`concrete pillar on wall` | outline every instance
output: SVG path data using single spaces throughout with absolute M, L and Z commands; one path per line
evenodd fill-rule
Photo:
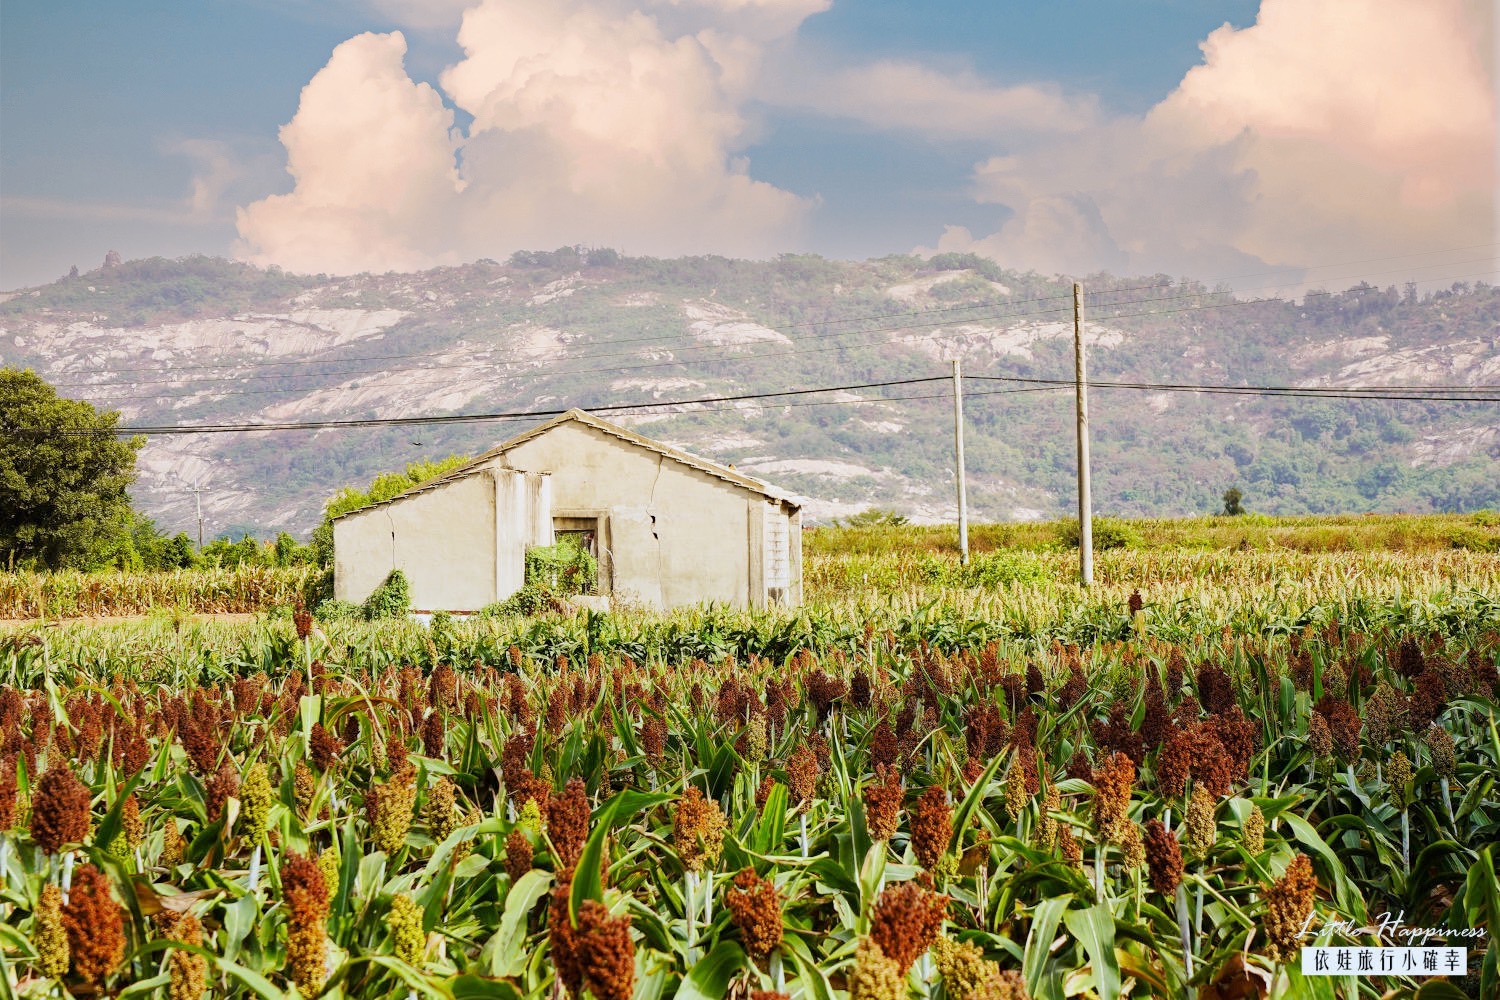
M 748 572 L 748 603 L 751 608 L 760 609 L 766 606 L 767 598 L 765 574 L 765 503 L 760 497 L 752 497 L 747 502 Z
M 551 477 L 549 473 L 525 473 L 528 517 L 527 544 L 537 546 L 551 546 L 555 540 L 554 535 L 551 496 Z
M 496 584 L 495 601 L 503 601 L 524 584 L 525 518 L 524 504 L 526 497 L 523 474 L 503 469 L 494 469 L 491 473 L 495 481 L 496 550 L 495 555 L 496 565 L 495 574 Z
M 496 551 L 495 556 L 496 601 L 503 601 L 522 587 L 525 581 L 525 554 L 527 547 L 552 544 L 550 480 L 545 474 L 527 473 L 501 468 L 491 469 L 495 482 Z
M 792 607 L 801 606 L 803 590 L 802 559 L 802 517 L 800 509 L 791 510 L 789 517 L 790 547 L 789 553 L 791 582 L 789 589 L 788 602 Z

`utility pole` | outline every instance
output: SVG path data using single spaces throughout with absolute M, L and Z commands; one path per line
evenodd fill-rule
M 964 459 L 961 361 L 955 358 L 952 362 L 953 368 L 954 396 L 955 457 L 959 543 L 961 564 L 966 565 L 969 560 L 967 508 L 966 502 L 965 465 Z
M 204 522 L 201 505 L 201 493 L 206 491 L 200 486 L 197 477 L 192 486 L 183 486 L 185 491 L 194 492 L 197 524 L 197 540 L 199 551 L 203 546 L 203 528 Z
M 1083 289 L 1081 283 L 1075 282 L 1073 286 L 1074 313 L 1076 417 L 1077 434 L 1080 577 L 1083 587 L 1091 586 L 1093 581 L 1091 496 L 1086 363 L 1083 335 Z

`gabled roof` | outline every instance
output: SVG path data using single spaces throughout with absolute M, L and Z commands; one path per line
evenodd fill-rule
M 483 469 L 465 467 L 465 471 L 441 477 L 407 489 L 391 497 L 353 509 L 332 517 L 329 521 L 335 521 L 401 501 L 446 486 L 455 481 L 481 473 Z
M 447 474 L 437 482 L 442 483 L 468 475 L 517 447 L 566 423 L 575 422 L 594 429 L 750 491 L 801 508 L 799 500 L 761 480 L 743 474 L 729 468 L 671 447 L 579 409 L 575 408 L 513 437 Z

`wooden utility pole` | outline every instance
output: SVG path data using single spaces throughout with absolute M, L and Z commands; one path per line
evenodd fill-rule
M 1083 291 L 1081 282 L 1073 284 L 1074 314 L 1076 415 L 1078 468 L 1078 496 L 1080 577 L 1083 587 L 1091 586 L 1093 581 L 1092 550 L 1092 528 L 1086 361 L 1083 337 Z
M 195 478 L 193 486 L 184 486 L 184 490 L 194 493 L 197 524 L 197 540 L 199 551 L 203 546 L 203 527 L 204 521 L 201 506 L 201 493 L 206 490 L 199 485 L 199 481 Z
M 967 565 L 969 559 L 968 532 L 963 435 L 962 389 L 961 376 L 961 363 L 959 359 L 953 359 L 955 447 L 955 457 L 959 543 L 961 564 Z

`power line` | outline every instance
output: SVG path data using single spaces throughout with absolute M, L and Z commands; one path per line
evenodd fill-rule
M 1225 386 L 1088 380 L 1087 385 L 1091 388 L 1217 394 L 1384 400 L 1409 400 L 1443 402 L 1500 402 L 1500 396 L 1444 395 L 1438 393 L 1461 393 L 1492 392 L 1500 388 L 1492 385 L 1455 387 L 1451 386 L 1381 386 L 1361 387 Z M 977 380 L 1067 387 L 1074 384 L 1072 380 L 1029 378 L 1014 376 L 987 376 L 968 376 Z
M 1037 296 L 1027 299 L 985 303 L 974 303 L 897 313 L 880 313 L 778 324 L 770 330 L 781 331 L 905 317 L 924 318 L 997 309 L 1012 311 L 1028 306 L 1071 298 L 1070 292 L 1049 296 Z M 1208 290 L 1181 292 L 1176 295 L 1130 300 L 1123 302 L 1106 302 L 1100 297 L 1128 292 L 1162 288 L 1171 286 L 1154 283 L 1109 288 L 1090 293 L 1094 298 L 1090 308 L 1116 308 L 1122 305 L 1151 304 L 1215 295 L 1222 295 L 1227 293 Z M 306 359 L 258 362 L 254 368 L 296 365 L 329 365 L 390 360 L 408 360 L 443 357 L 447 352 L 428 352 L 399 355 L 371 355 L 349 358 Z M 171 379 L 155 380 L 134 384 L 173 384 L 182 382 L 233 381 L 251 377 L 323 377 L 345 374 L 361 374 L 357 371 L 276 375 L 278 376 L 209 376 L 199 379 Z M 1427 251 L 1339 264 L 1316 265 L 1315 268 L 1327 268 L 1429 255 L 1436 253 L 1455 253 L 1469 250 L 1490 248 L 1500 244 L 1481 244 L 1470 247 Z M 1418 270 L 1436 267 L 1449 267 L 1480 263 L 1494 263 L 1497 258 L 1492 256 L 1415 266 Z M 1204 305 L 1208 307 L 1261 303 L 1281 303 L 1295 309 L 1295 302 L 1278 298 L 1259 298 Z M 892 330 L 929 328 L 929 323 L 916 325 L 828 334 L 834 336 L 880 332 Z M 222 364 L 210 365 L 182 366 L 174 370 L 182 371 L 235 369 L 246 365 Z M 609 346 L 634 343 L 661 343 L 662 339 L 659 335 L 610 341 Z M 141 367 L 99 371 L 99 374 L 114 375 L 137 371 L 161 371 L 159 367 Z M 625 356 L 636 352 L 621 354 L 583 355 L 578 360 L 596 360 L 611 357 Z M 99 383 L 57 383 L 60 387 L 99 388 Z M 680 350 L 714 349 L 725 345 L 698 345 L 683 346 Z M 1067 310 L 1058 308 L 1024 314 L 1028 318 Z M 1002 316 L 973 316 L 970 321 L 1006 318 Z M 1285 282 L 1262 286 L 1267 289 L 1284 287 Z M 1476 273 L 1456 277 L 1488 275 L 1490 271 Z M 1364 276 L 1349 276 L 1348 280 L 1372 276 L 1368 274 Z M 1321 292 L 1308 292 L 1312 294 L 1330 295 L 1335 293 Z M 1409 274 L 1411 268 L 1394 269 Z M 1238 277 L 1252 277 L 1258 275 L 1251 273 Z M 1270 276 L 1278 272 L 1259 272 Z M 1252 288 L 1239 291 L 1255 291 L 1260 289 Z M 1210 281 L 1221 281 L 1226 279 L 1206 279 Z M 398 370 L 424 370 L 419 368 Z M 1372 274 L 1391 273 L 1387 271 Z
M 194 378 L 149 380 L 112 385 L 95 382 L 53 383 L 58 387 L 96 389 L 161 384 L 240 382 L 250 379 L 277 378 L 303 378 L 387 374 L 395 372 L 437 370 L 425 365 L 413 368 L 367 369 L 333 372 L 280 373 L 267 375 L 229 375 Z M 307 359 L 300 361 L 267 362 L 253 365 L 189 366 L 177 370 L 193 370 L 197 367 L 216 368 L 256 368 L 271 365 L 313 364 L 333 365 L 376 360 L 430 358 L 439 358 L 451 355 L 451 351 L 424 354 L 371 356 L 352 359 Z M 825 333 L 818 339 L 896 331 L 935 328 L 930 324 L 905 324 L 880 328 Z M 872 315 L 763 328 L 779 334 L 785 329 L 879 319 L 885 317 Z M 658 345 L 692 335 L 673 334 L 666 336 L 655 336 L 611 341 L 604 346 L 612 347 L 620 344 L 643 343 Z M 990 303 L 970 304 L 954 309 L 967 312 L 1008 308 L 1049 300 L 1039 298 L 1019 303 Z M 513 357 L 509 358 L 466 362 L 455 367 L 493 367 L 496 361 L 506 364 L 523 364 L 535 359 Z M 568 360 L 595 361 L 611 358 L 638 356 L 639 350 L 602 354 L 579 354 Z M 671 349 L 678 351 L 719 350 L 732 345 L 699 342 Z M 896 317 L 926 315 L 949 312 L 947 309 L 895 314 Z M 126 371 L 160 371 L 160 369 L 122 369 L 98 374 L 110 375 Z M 1027 317 L 1049 314 L 1059 310 L 1049 309 L 1038 313 L 1016 314 Z M 1006 317 L 975 316 L 971 321 Z M 150 396 L 120 398 L 158 398 Z M 596 372 L 586 371 L 579 374 L 592 374 Z
M 12 428 L 15 432 L 47 437 L 100 434 L 157 436 L 164 435 L 276 430 L 314 430 L 352 427 L 401 426 L 472 422 L 535 417 L 554 417 L 567 413 L 568 409 L 392 418 L 369 418 L 346 420 L 173 426 L 122 426 L 107 430 L 86 430 L 76 431 L 27 428 Z M 596 412 L 630 409 L 657 409 L 665 407 L 801 396 L 820 393 L 860 390 L 946 381 L 945 377 L 934 376 L 839 386 L 709 397 L 687 400 L 595 405 L 589 408 Z
M 1170 296 L 1109 302 L 1095 301 L 1089 308 L 1116 311 L 1106 318 L 1113 320 L 1261 304 L 1278 304 L 1296 309 L 1294 304 L 1275 298 L 1247 299 L 1202 303 L 1176 309 L 1146 309 L 1135 312 L 1119 313 L 1118 309 L 1125 306 L 1148 305 L 1153 306 L 1168 302 L 1202 298 L 1209 293 L 1192 292 Z M 607 369 L 564 369 L 545 372 L 550 376 L 589 375 L 667 368 L 690 363 L 707 364 L 723 361 L 743 363 L 850 348 L 855 345 L 834 345 L 830 347 L 804 349 L 721 359 L 680 359 Z M 312 373 L 266 376 L 218 377 L 188 380 L 160 380 L 162 384 L 176 384 L 180 382 L 242 382 L 252 378 L 331 377 L 344 375 L 361 376 L 385 375 L 408 371 L 453 371 L 468 368 L 492 369 L 495 365 L 487 361 L 475 361 L 443 369 L 421 368 L 325 373 Z M 825 334 L 821 339 L 918 330 L 938 332 L 943 328 L 924 323 L 899 325 Z M 328 386 L 309 389 L 301 387 L 221 393 L 215 396 L 280 394 L 320 391 L 349 391 L 363 387 L 353 386 Z M 192 398 L 197 392 L 104 397 L 124 401 Z M 1066 305 L 1012 317 L 1033 322 L 1050 314 L 1068 312 L 1072 307 Z M 610 354 L 582 355 L 570 360 L 593 362 L 610 358 L 636 356 L 639 352 L 627 351 Z M 677 352 L 722 349 L 723 344 L 698 344 L 677 348 Z M 963 307 L 969 310 L 1004 308 L 1015 304 L 1007 303 Z M 991 322 L 1011 317 L 1002 316 L 972 317 L 971 323 L 987 319 Z M 114 388 L 89 382 L 88 388 Z M 897 342 L 892 341 L 878 346 L 892 346 Z M 339 362 L 330 360 L 316 363 L 333 364 Z
M 599 369 L 550 369 L 541 373 L 548 377 L 578 376 L 626 373 L 684 366 L 691 364 L 706 365 L 723 363 L 738 364 L 758 363 L 775 359 L 853 349 L 898 346 L 899 340 L 890 340 L 877 345 L 839 344 L 718 359 L 680 359 Z M 1199 304 L 1172 309 L 1148 309 L 1105 316 L 1106 321 L 1272 303 L 1288 304 L 1278 299 L 1248 299 Z M 357 391 L 365 386 L 327 386 L 235 391 L 211 394 L 214 400 L 230 396 Z M 905 325 L 829 334 L 826 339 L 883 333 L 929 330 L 940 332 L 941 328 L 924 325 Z M 434 380 L 406 381 L 403 385 L 443 384 L 451 380 L 453 372 L 471 368 L 492 369 L 488 362 L 474 362 L 445 369 L 421 368 L 409 371 L 445 372 L 444 378 Z M 154 400 L 191 399 L 204 393 L 202 389 L 191 392 L 101 397 L 120 402 Z M 1201 297 L 1199 292 L 1150 300 L 1131 300 L 1115 304 L 1097 303 L 1090 308 L 1105 310 L 1131 305 L 1150 305 L 1162 302 Z M 1045 315 L 1070 311 L 1069 305 L 1025 316 L 1030 321 Z M 595 361 L 614 356 L 633 356 L 638 352 L 623 352 L 615 355 L 586 356 L 576 360 Z M 358 376 L 375 376 L 391 374 L 397 370 L 348 373 Z M 704 350 L 720 348 L 724 345 L 697 345 L 679 350 Z
M 409 417 L 233 424 L 130 426 L 98 431 L 81 431 L 11 428 L 15 432 L 45 437 L 97 434 L 156 436 L 234 433 L 256 431 L 314 430 L 463 423 L 556 417 L 568 410 L 547 410 Z M 1500 402 L 1500 396 L 1432 395 L 1430 387 L 1395 392 L 1389 387 L 1362 387 L 1316 388 L 1273 386 L 1224 386 L 1090 380 L 1089 387 L 1216 394 L 1463 403 Z M 601 404 L 590 407 L 594 412 L 615 413 L 628 410 L 652 412 L 670 408 L 697 407 L 724 409 L 724 404 L 773 400 L 827 393 L 899 387 L 945 381 L 945 377 L 935 376 L 827 387 L 636 403 Z M 1069 380 L 971 375 L 971 379 L 990 382 L 1023 383 L 1027 388 L 978 392 L 971 395 L 993 395 L 1034 391 L 1055 391 L 1073 384 Z M 947 398 L 947 394 L 872 399 L 823 401 L 826 405 L 928 398 Z M 1487 386 L 1460 391 L 1489 391 L 1495 387 Z M 768 404 L 758 408 L 794 403 Z
M 1106 388 L 1146 388 L 1166 390 L 1201 391 L 1216 389 L 1270 393 L 1298 392 L 1311 390 L 1355 394 L 1407 391 L 1435 392 L 1440 391 L 1471 392 L 1500 390 L 1500 385 L 1489 384 L 1459 385 L 1304 386 L 1211 386 L 1198 384 L 1103 381 L 1089 380 L 1088 385 Z M 973 375 L 968 377 L 982 380 L 1044 384 L 1072 385 L 1074 381 L 1063 379 L 1045 379 L 1014 376 L 989 376 Z
M 1038 296 L 1027 299 L 966 304 L 894 313 L 886 312 L 789 323 L 779 323 L 774 327 L 767 327 L 775 332 L 865 321 L 874 321 L 905 317 L 915 317 L 977 311 L 1000 307 L 1013 308 L 1056 300 L 1064 296 Z M 352 363 L 369 361 L 406 360 L 444 357 L 448 351 L 371 355 L 348 358 L 303 359 L 258 362 L 251 366 L 256 368 L 277 366 Z M 223 364 L 178 366 L 175 371 L 214 370 L 245 368 L 246 364 L 224 363 Z M 99 369 L 96 374 L 112 375 L 133 372 L 160 372 L 160 366 L 141 366 L 129 368 Z M 664 338 L 659 333 L 643 337 L 611 340 L 606 346 L 636 343 L 659 343 Z M 671 334 L 674 339 L 693 334 Z M 90 386 L 96 383 L 72 383 L 79 386 Z M 725 346 L 712 344 L 699 346 L 708 348 Z
M 892 346 L 898 342 L 892 341 L 881 345 L 855 345 L 843 344 L 729 358 L 681 359 L 605 369 L 549 369 L 543 372 L 547 376 L 596 375 L 665 368 L 693 364 L 739 363 L 826 352 L 864 346 Z M 245 376 L 249 378 L 313 377 L 345 374 L 355 376 L 375 376 L 407 371 L 451 372 L 471 368 L 494 369 L 493 363 L 476 361 L 441 369 L 426 367 L 410 369 L 390 369 L 340 373 L 308 373 L 301 375 L 271 376 Z M 215 393 L 214 397 L 326 391 L 349 391 L 363 387 L 354 386 L 306 387 Z M 916 330 L 941 330 L 926 324 L 918 325 L 906 324 L 880 328 L 826 334 L 822 339 Z M 119 401 L 173 399 L 191 399 L 203 391 L 103 397 Z M 638 357 L 638 350 L 613 354 L 585 355 L 571 360 L 595 362 L 613 357 Z M 243 380 L 231 376 L 189 380 L 161 380 L 163 384 L 175 384 L 180 381 L 236 383 Z M 719 350 L 726 346 L 722 344 L 697 344 L 680 348 L 676 351 Z M 91 383 L 79 386 L 90 388 L 114 388 Z M 1062 311 L 1061 307 L 1028 317 Z

